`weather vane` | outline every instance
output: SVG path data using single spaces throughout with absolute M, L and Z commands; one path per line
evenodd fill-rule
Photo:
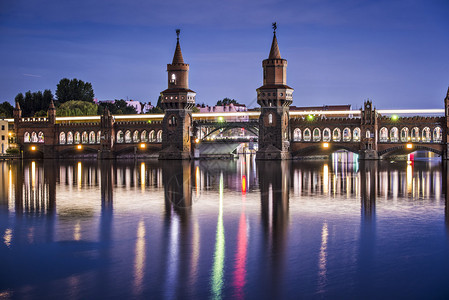
M 179 42 L 179 37 L 181 29 L 180 31 L 180 29 L 176 29 L 177 39 Z
M 276 21 L 275 23 L 274 21 L 272 24 L 272 27 L 274 31 L 274 33 L 276 33 L 277 25 Z

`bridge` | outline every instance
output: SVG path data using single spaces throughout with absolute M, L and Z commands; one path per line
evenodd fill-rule
M 106 110 L 102 116 L 68 117 L 57 117 L 55 105 L 51 102 L 46 118 L 23 118 L 20 106 L 16 103 L 14 118 L 7 121 L 14 123 L 15 138 L 24 158 L 33 157 L 53 158 L 78 156 L 108 159 L 119 157 L 153 157 L 161 159 L 185 159 L 222 156 L 229 157 L 236 153 L 256 153 L 256 159 L 271 160 L 303 158 L 313 155 L 327 155 L 341 149 L 359 154 L 360 160 L 380 159 L 399 154 L 405 154 L 418 150 L 430 151 L 448 160 L 449 88 L 444 101 L 443 109 L 403 110 L 377 110 L 371 101 L 365 101 L 362 109 L 343 111 L 290 111 L 290 106 L 293 102 L 293 90 L 286 82 L 287 60 L 281 57 L 275 31 L 269 57 L 262 62 L 263 72 L 263 85 L 257 89 L 258 111 L 193 113 L 197 94 L 188 85 L 189 64 L 184 63 L 178 36 L 172 63 L 167 65 L 167 88 L 159 94 L 164 114 L 124 115 L 112 115 Z

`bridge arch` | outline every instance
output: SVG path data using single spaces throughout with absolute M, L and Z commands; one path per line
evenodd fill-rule
M 343 150 L 357 154 L 359 153 L 359 149 L 358 144 L 346 143 L 348 144 L 338 143 L 332 144 L 330 148 L 324 149 L 326 148 L 323 148 L 321 143 L 313 143 L 315 144 L 310 144 L 310 146 L 303 148 L 292 153 L 292 157 L 311 156 L 330 155 L 340 150 Z
M 226 131 L 238 128 L 243 128 L 256 136 L 260 135 L 259 134 L 257 129 L 259 128 L 254 125 L 250 125 L 252 126 L 247 125 L 243 125 L 243 127 L 241 123 L 236 124 L 232 124 L 232 122 L 228 122 L 230 123 L 227 123 L 222 126 L 217 127 L 212 130 L 201 138 L 201 140 L 203 140 L 210 136 L 214 133 L 220 130 L 222 130 L 222 132 L 226 132 Z
M 398 145 L 378 152 L 379 158 L 385 158 L 389 156 L 397 154 L 398 155 L 403 154 L 407 154 L 420 150 L 428 151 L 437 154 L 438 156 L 442 156 L 443 152 L 443 145 L 438 145 L 441 146 L 441 150 L 435 149 L 435 148 L 423 145 L 414 145 L 413 149 L 408 149 L 406 144 L 402 145 Z

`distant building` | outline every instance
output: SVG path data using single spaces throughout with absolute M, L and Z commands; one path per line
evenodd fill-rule
M 349 104 L 347 105 L 330 105 L 316 106 L 304 107 L 290 106 L 290 112 L 301 111 L 346 111 L 351 110 L 351 105 Z M 331 117 L 352 117 L 352 115 L 342 114 L 332 114 Z M 320 116 L 320 114 L 313 114 L 316 116 Z
M 199 109 L 200 113 L 216 113 L 243 112 L 247 112 L 248 108 L 243 104 L 232 104 L 232 103 L 228 105 L 218 105 L 214 106 L 202 105 L 197 105 L 198 110 Z M 231 121 L 248 121 L 249 117 L 247 116 L 238 116 L 227 118 L 227 119 Z
M 8 134 L 8 122 L 5 120 L 0 120 L 0 154 L 5 154 L 7 149 L 8 149 L 9 144 L 8 139 L 9 135 Z

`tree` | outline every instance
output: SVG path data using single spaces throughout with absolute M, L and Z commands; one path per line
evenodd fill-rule
M 231 104 L 238 104 L 236 100 L 235 99 L 231 99 L 226 97 L 222 100 L 218 100 L 216 104 L 218 106 L 223 106 Z
M 14 107 L 8 102 L 6 101 L 0 104 L 0 117 L 7 118 L 12 118 L 13 116 L 13 111 Z
M 104 111 L 106 107 L 107 107 L 111 114 L 115 115 L 132 114 L 137 114 L 137 113 L 136 109 L 132 106 L 128 106 L 128 105 L 125 100 L 121 99 L 119 100 L 114 100 L 114 102 L 101 102 L 99 105 L 99 114 L 104 114 Z
M 56 111 L 56 115 L 59 116 L 79 116 L 96 115 L 98 110 L 98 106 L 94 103 L 90 103 L 85 101 L 73 100 L 64 103 L 59 106 Z
M 35 92 L 27 91 L 24 96 L 22 93 L 17 94 L 14 101 L 18 102 L 22 110 L 22 114 L 24 117 L 37 116 L 45 116 L 51 101 L 53 100 L 53 95 L 51 91 L 47 89 L 43 93 L 40 91 Z
M 55 92 L 57 98 L 60 103 L 63 103 L 72 100 L 78 100 L 83 101 L 92 102 L 94 98 L 94 92 L 91 83 L 82 81 L 75 78 L 73 79 L 63 78 L 57 85 L 56 94 Z

